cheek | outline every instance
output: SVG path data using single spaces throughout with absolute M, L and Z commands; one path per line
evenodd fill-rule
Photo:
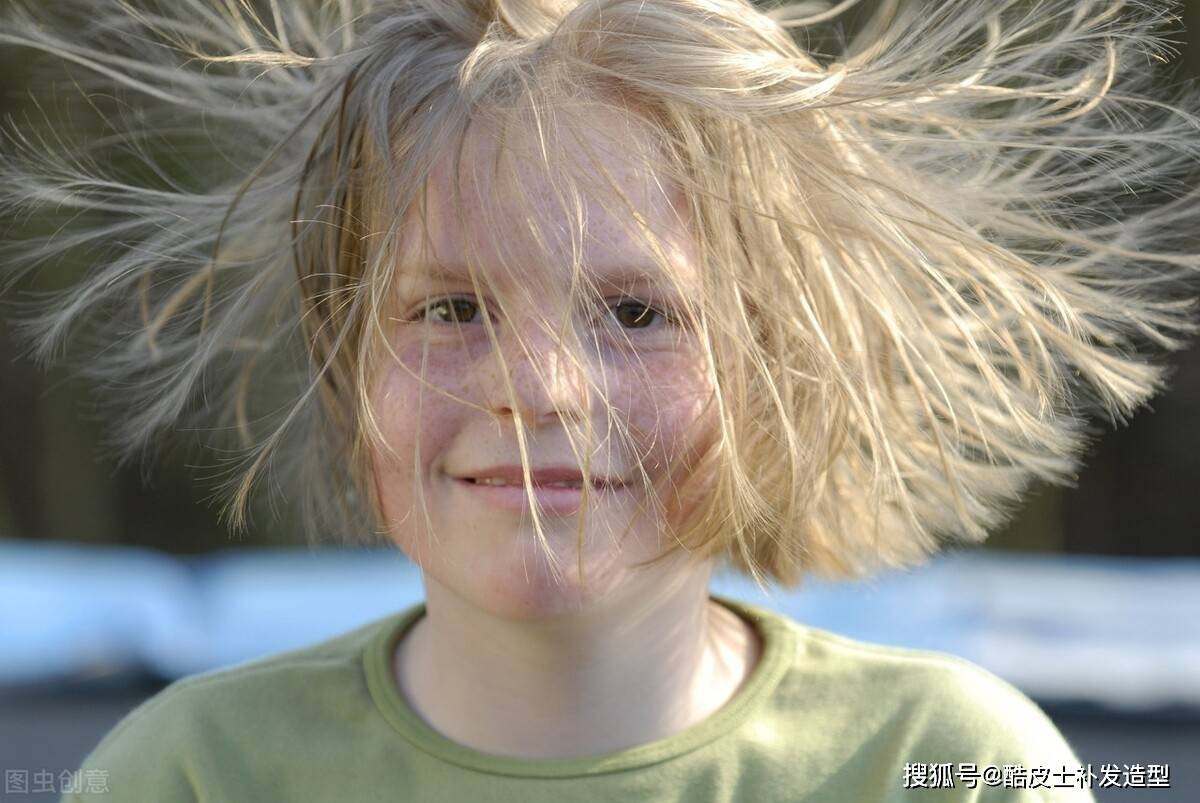
M 718 429 L 717 409 L 713 400 L 714 386 L 702 357 L 676 353 L 648 363 L 641 379 L 631 382 L 628 388 L 627 418 L 632 436 L 636 441 L 641 463 L 651 483 L 648 501 L 663 523 L 671 527 L 683 526 L 691 512 L 711 491 L 709 477 L 696 474 L 696 465 L 713 442 Z
M 465 391 L 459 360 L 431 349 L 425 359 L 423 384 L 421 379 L 422 363 L 422 347 L 417 345 L 396 349 L 399 362 L 392 360 L 382 370 L 370 396 L 371 406 L 386 447 L 372 449 L 371 463 L 384 521 L 395 537 L 399 530 L 410 531 L 421 519 L 416 500 L 418 480 L 426 484 L 435 480 L 436 460 L 445 450 L 456 429 L 458 420 L 465 407 L 439 392 L 444 391 L 460 398 Z
M 645 468 L 652 476 L 664 474 L 666 469 L 684 468 L 708 442 L 714 428 L 713 385 L 702 356 L 689 352 L 671 352 L 644 357 L 639 369 L 623 371 L 624 414 Z
M 439 420 L 445 413 L 438 400 L 446 398 L 433 390 L 438 389 L 456 393 L 462 390 L 447 383 L 454 376 L 450 361 L 439 357 L 436 351 L 430 351 L 422 367 L 421 347 L 415 346 L 397 352 L 400 361 L 388 361 L 371 393 L 372 409 L 387 444 L 398 450 L 405 449 L 399 455 L 391 457 L 389 462 L 396 462 L 397 457 L 407 457 L 411 466 L 412 448 L 418 437 L 437 432 Z

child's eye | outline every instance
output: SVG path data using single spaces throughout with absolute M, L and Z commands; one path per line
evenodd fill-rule
M 414 313 L 409 320 L 415 321 L 430 320 L 441 323 L 454 323 L 463 324 L 472 323 L 480 310 L 480 304 L 467 298 L 453 297 L 445 297 L 431 301 Z M 656 319 L 661 318 L 666 325 L 674 322 L 674 317 L 661 309 L 636 300 L 625 300 L 608 306 L 614 320 L 626 329 L 648 329 L 653 327 Z
M 468 299 L 447 297 L 439 299 L 427 304 L 414 314 L 413 320 L 419 321 L 431 317 L 436 321 L 444 323 L 469 323 L 475 318 L 479 308 L 478 304 Z
M 643 329 L 651 327 L 656 316 L 669 323 L 673 319 L 668 314 L 654 307 L 638 301 L 624 301 L 609 307 L 613 312 L 613 317 L 624 327 L 632 329 Z

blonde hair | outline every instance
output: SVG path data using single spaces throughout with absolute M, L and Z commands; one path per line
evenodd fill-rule
M 950 537 L 978 541 L 1008 516 L 1031 481 L 1069 482 L 1080 460 L 1085 413 L 1124 418 L 1163 386 L 1164 368 L 1147 360 L 1150 348 L 1177 349 L 1194 326 L 1197 132 L 1194 98 L 1156 98 L 1146 59 L 1164 59 L 1171 4 L 1142 2 L 946 0 L 933 7 L 884 0 L 858 36 L 833 56 L 821 57 L 803 46 L 854 1 L 755 5 L 745 0 L 345 0 L 310 2 L 176 0 L 168 5 L 95 0 L 38 9 L 36 16 L 79 14 L 70 29 L 19 10 L 4 24 L 0 42 L 31 47 L 87 69 L 85 88 L 117 92 L 137 109 L 80 153 L 56 138 L 14 129 L 0 164 L 0 207 L 50 207 L 83 216 L 53 239 L 12 244 L 12 263 L 28 267 L 82 248 L 95 260 L 87 279 L 26 324 L 44 359 L 83 317 L 98 324 L 98 348 L 83 369 L 122 393 L 113 437 L 131 455 L 172 426 L 205 426 L 215 448 L 237 448 L 223 491 L 230 524 L 242 527 L 254 480 L 286 454 L 313 536 L 374 537 L 381 526 L 368 455 L 382 444 L 367 392 L 384 359 L 401 221 L 420 214 L 429 167 L 475 124 L 524 125 L 553 143 L 573 103 L 599 103 L 631 116 L 652 133 L 657 148 L 629 156 L 684 192 L 697 238 L 707 292 L 684 309 L 715 376 L 719 432 L 694 473 L 710 482 L 668 549 L 721 558 L 758 580 L 793 585 L 806 573 L 847 577 L 920 562 Z M 611 182 L 594 181 L 551 146 L 537 156 L 553 172 L 570 241 L 584 237 L 583 198 L 625 209 L 631 232 L 661 250 Z M 155 134 L 186 156 L 192 148 L 221 155 L 198 175 L 182 175 L 145 146 Z M 108 169 L 114 151 L 135 156 L 138 170 Z M 552 233 L 535 220 L 522 236 L 543 244 Z

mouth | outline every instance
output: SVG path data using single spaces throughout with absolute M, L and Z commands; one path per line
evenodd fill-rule
M 524 488 L 525 484 L 521 482 L 513 482 L 505 479 L 493 477 L 465 477 L 460 480 L 475 485 L 490 487 L 515 488 Z M 565 481 L 537 482 L 532 483 L 534 488 L 582 490 L 584 485 L 582 480 L 563 480 Z M 589 485 L 594 490 L 605 490 L 623 487 L 623 483 L 604 480 L 595 480 Z
M 545 512 L 566 515 L 574 514 L 583 507 L 585 494 L 582 480 L 575 479 L 535 481 L 531 487 L 509 478 L 491 477 L 459 477 L 454 480 L 471 498 L 491 507 L 514 512 L 527 513 L 530 507 L 530 496 L 532 496 L 538 508 Z M 588 498 L 599 504 L 603 504 L 605 500 L 614 501 L 626 487 L 623 483 L 596 479 L 588 487 Z

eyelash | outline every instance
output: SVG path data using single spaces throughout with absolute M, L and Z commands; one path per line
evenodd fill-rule
M 663 319 L 666 325 L 671 326 L 678 325 L 678 319 L 670 310 L 649 304 L 634 298 L 627 298 L 616 304 L 610 305 L 607 309 L 614 310 L 620 307 L 628 306 L 641 307 L 646 311 L 636 317 L 639 322 L 649 312 L 657 315 Z M 407 319 L 411 322 L 421 322 L 430 310 L 440 305 L 449 303 L 464 302 L 470 304 L 478 311 L 480 305 L 469 298 L 453 296 L 448 296 L 435 299 L 424 305 Z M 651 328 L 637 326 L 628 328 L 632 331 Z M 444 323 L 451 323 L 454 321 L 440 321 Z

